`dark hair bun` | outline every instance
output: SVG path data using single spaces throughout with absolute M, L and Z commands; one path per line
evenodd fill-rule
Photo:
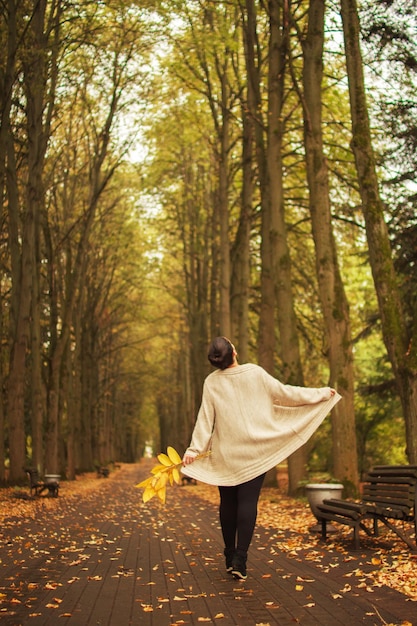
M 219 369 L 223 370 L 229 367 L 233 362 L 233 347 L 230 341 L 225 337 L 216 337 L 213 341 L 209 348 L 208 355 L 208 359 L 213 366 Z

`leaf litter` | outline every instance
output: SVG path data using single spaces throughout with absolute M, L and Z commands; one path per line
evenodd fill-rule
M 388 539 L 389 544 L 386 548 L 365 537 L 366 554 L 352 555 L 349 550 L 350 530 L 340 527 L 334 541 L 323 546 L 318 540 L 317 534 L 311 534 L 310 529 L 316 522 L 307 503 L 284 496 L 278 489 L 264 488 L 259 504 L 258 523 L 270 531 L 274 541 L 270 553 L 284 552 L 291 558 L 311 561 L 319 568 L 326 572 L 338 567 L 340 562 L 357 561 L 359 566 L 348 574 L 349 580 L 334 598 L 340 598 L 358 588 L 372 593 L 376 587 L 386 585 L 404 594 L 412 601 L 417 601 L 417 590 L 416 555 L 403 546 L 398 538 L 390 532 Z M 28 500 L 24 498 L 16 500 L 14 489 L 0 489 L 0 522 L 3 528 L 28 518 L 37 520 L 37 511 L 47 512 L 51 510 L 56 513 L 56 500 L 47 498 Z M 96 529 L 81 525 L 77 528 L 62 528 L 62 537 L 66 536 L 68 545 L 61 551 L 77 557 L 69 564 L 78 565 L 89 558 L 84 549 L 105 549 L 113 543 L 112 539 L 95 533 Z M 78 477 L 76 481 L 67 482 L 61 492 L 60 501 L 76 502 L 80 498 L 94 498 L 97 491 L 105 481 L 98 481 L 96 475 L 92 473 Z M 218 506 L 218 492 L 216 488 L 200 484 L 193 485 L 193 495 Z M 47 553 L 34 543 L 32 537 L 16 535 L 14 539 L 35 553 Z M 7 594 L 0 593 L 0 607 L 8 603 L 19 605 L 19 589 L 15 595 L 7 600 Z M 84 548 L 80 548 L 72 538 L 74 531 L 90 535 L 84 542 Z M 142 610 L 146 612 L 161 608 L 166 598 L 158 597 L 158 607 L 142 601 Z M 307 588 L 313 579 L 305 578 L 295 580 L 295 588 Z M 190 529 L 191 543 L 201 544 L 202 538 L 194 539 L 198 527 L 195 523 Z M 53 611 L 59 608 L 59 598 L 54 597 L 47 607 Z M 120 568 L 116 571 L 118 576 L 131 576 L 134 572 Z M 173 599 L 180 604 L 191 594 L 179 594 Z M 60 585 L 51 580 L 44 586 L 48 589 L 57 589 Z M 163 528 L 165 521 L 155 519 L 155 529 Z M 324 559 L 325 553 L 334 555 L 334 562 Z M 27 588 L 36 591 L 38 583 L 29 583 Z M 68 580 L 68 585 L 78 581 L 79 577 L 75 576 Z M 89 581 L 99 580 L 98 576 L 88 576 Z M 198 621 L 206 621 L 206 616 L 200 614 Z M 160 514 L 162 519 L 165 506 L 161 505 Z M 305 607 L 314 607 L 314 602 L 308 602 Z M 217 614 L 214 619 L 222 619 L 224 614 Z M 365 555 L 367 571 L 362 567 Z M 171 465 L 165 465 L 170 468 L 176 459 L 170 459 Z M 239 593 L 244 598 L 245 590 L 241 589 Z M 126 520 L 132 514 L 126 511 Z M 57 535 L 56 540 L 58 545 L 61 538 Z M 271 604 L 268 608 L 279 608 Z M 403 622 L 401 626 L 407 626 L 408 622 Z M 263 545 L 257 549 L 265 549 Z M 174 492 L 170 497 L 175 498 Z
M 337 560 L 322 567 L 324 571 L 339 567 L 338 559 L 345 561 L 362 560 L 363 553 L 352 555 L 350 550 L 351 530 L 339 525 L 334 542 L 320 545 L 317 533 L 312 533 L 309 529 L 317 524 L 308 504 L 285 495 L 275 488 L 264 488 L 261 493 L 258 510 L 258 524 L 275 531 L 275 538 L 277 542 L 277 551 L 284 552 L 291 557 L 312 561 L 320 567 L 326 553 L 333 554 Z M 381 547 L 381 536 L 377 538 L 370 538 L 361 535 L 361 540 L 368 550 L 372 550 L 373 554 L 366 562 L 368 569 L 366 575 L 359 567 L 354 573 L 360 580 L 354 587 L 364 588 L 372 594 L 373 588 L 385 585 L 407 596 L 413 601 L 417 601 L 417 553 L 413 553 L 394 533 L 388 532 L 386 539 L 387 547 Z M 193 487 L 197 495 L 217 505 L 218 501 L 217 488 L 200 484 Z M 290 531 L 290 538 L 284 531 Z M 340 593 L 346 593 L 346 586 Z

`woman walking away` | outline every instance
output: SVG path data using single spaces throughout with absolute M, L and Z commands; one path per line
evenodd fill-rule
M 251 363 L 239 365 L 235 348 L 228 338 L 218 336 L 210 346 L 207 358 L 216 369 L 205 379 L 202 400 L 189 447 L 184 454 L 182 471 L 187 476 L 206 483 L 218 486 L 220 494 L 219 514 L 224 544 L 227 571 L 238 579 L 245 580 L 247 555 L 255 527 L 259 495 L 266 472 L 284 460 L 308 440 L 340 398 L 339 394 L 329 387 L 309 388 L 285 385 L 270 375 L 261 367 Z M 209 450 L 211 454 L 193 463 L 196 456 Z

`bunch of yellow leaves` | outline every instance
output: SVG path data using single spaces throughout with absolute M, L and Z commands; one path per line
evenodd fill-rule
M 162 502 L 165 503 L 166 497 L 166 489 L 168 484 L 172 485 L 175 483 L 180 484 L 181 480 L 180 469 L 182 465 L 182 459 L 176 450 L 169 445 L 167 449 L 167 454 L 161 453 L 157 456 L 159 463 L 151 471 L 152 476 L 135 486 L 139 488 L 144 488 L 142 499 L 144 503 L 150 500 L 153 496 L 157 495 Z M 207 452 L 197 456 L 196 459 L 207 455 Z

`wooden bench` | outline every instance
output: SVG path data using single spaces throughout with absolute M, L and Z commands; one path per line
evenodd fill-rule
M 59 482 L 55 480 L 53 481 L 49 481 L 41 480 L 39 474 L 38 470 L 31 468 L 24 469 L 28 475 L 29 479 L 30 489 L 30 495 L 40 496 L 43 493 L 47 491 L 49 496 L 58 497 L 59 489 Z
M 319 512 L 322 534 L 322 538 L 326 539 L 328 521 L 336 522 L 353 527 L 353 542 L 355 550 L 360 548 L 359 529 L 363 530 L 370 536 L 378 536 L 378 522 L 381 522 L 395 533 L 413 550 L 417 550 L 417 466 L 405 465 L 384 466 L 380 465 L 373 468 L 368 474 L 363 487 L 362 499 L 358 502 L 336 499 L 326 499 L 317 507 Z M 412 524 L 414 528 L 414 543 L 400 528 L 398 522 Z M 372 524 L 365 524 L 366 520 L 371 520 Z

